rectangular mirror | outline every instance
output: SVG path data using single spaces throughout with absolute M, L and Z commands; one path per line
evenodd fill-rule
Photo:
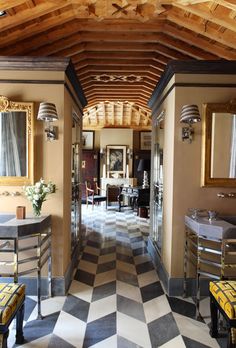
M 203 157 L 202 155 L 203 163 L 203 186 L 231 187 L 236 186 L 236 101 L 232 101 L 228 103 L 212 103 L 204 104 L 203 127 Z
M 0 96 L 0 185 L 25 185 L 33 183 L 34 162 L 33 153 L 33 103 L 15 102 L 9 100 L 5 96 Z

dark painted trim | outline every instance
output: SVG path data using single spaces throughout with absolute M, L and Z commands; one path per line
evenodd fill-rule
M 70 88 L 68 84 L 66 83 L 65 82 L 65 87 L 68 92 L 76 105 L 80 111 L 82 115 L 83 113 L 83 109 L 82 109 L 80 104 L 78 104 L 78 102 L 76 98 Z
M 158 98 L 160 97 L 173 75 L 177 73 L 182 74 L 221 74 L 236 75 L 236 61 L 228 61 L 222 60 L 206 61 L 190 60 L 192 61 L 171 60 L 167 65 L 159 81 L 156 86 L 148 103 L 148 106 L 152 109 Z
M 87 100 L 84 94 L 82 87 L 78 78 L 77 79 L 77 75 L 73 65 L 71 61 L 70 60 L 66 70 L 66 74 L 72 85 L 80 101 L 83 108 L 87 105 Z
M 83 108 L 87 105 L 87 101 L 73 65 L 69 58 L 55 57 L 33 57 L 21 56 L 23 57 L 15 56 L 11 57 L 7 56 L 0 56 L 0 70 L 20 70 L 41 71 L 39 70 L 48 71 L 64 71 L 74 89 Z M 21 84 L 22 83 L 45 83 L 41 81 L 39 82 L 28 82 L 31 80 L 22 80 Z M 19 80 L 15 80 L 14 79 L 15 83 L 20 83 Z
M 15 83 L 24 84 L 22 83 L 31 84 L 64 84 L 64 80 L 23 80 L 7 79 L 0 79 L 0 83 Z
M 158 115 L 158 111 L 164 101 L 170 93 L 175 87 L 186 87 L 190 88 L 194 87 L 210 88 L 208 87 L 215 88 L 236 88 L 236 82 L 235 84 L 215 83 L 192 83 L 176 82 L 178 83 L 173 83 L 164 95 L 159 101 L 157 97 L 155 108 L 153 104 L 152 114 L 155 116 L 157 113 Z

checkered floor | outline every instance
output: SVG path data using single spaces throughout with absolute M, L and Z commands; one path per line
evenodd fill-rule
M 209 336 L 209 307 L 208 298 L 201 301 L 201 312 L 205 321 L 195 321 L 195 308 L 192 299 L 171 298 L 166 295 L 146 248 L 146 239 L 148 235 L 149 220 L 137 217 L 131 210 L 124 211 L 120 213 L 113 209 L 106 210 L 102 207 L 83 207 L 83 223 L 85 239 L 83 252 L 69 290 L 68 296 L 51 298 L 43 301 L 42 306 L 44 320 L 36 320 L 37 312 L 36 298 L 27 297 L 24 331 L 26 343 L 20 347 L 35 348 L 70 348 L 74 347 L 88 348 L 154 348 L 158 347 L 167 348 L 210 348 L 226 347 L 226 338 L 221 338 L 217 341 Z M 14 346 L 14 331 L 12 328 L 9 340 L 9 347 Z

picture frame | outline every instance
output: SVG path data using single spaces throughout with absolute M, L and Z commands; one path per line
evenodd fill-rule
M 107 176 L 117 178 L 121 177 L 125 177 L 126 169 L 126 146 L 124 145 L 107 145 L 106 149 L 107 155 Z
M 151 138 L 152 132 L 150 131 L 141 131 L 140 134 L 140 150 L 151 150 Z
M 82 140 L 81 138 L 82 146 L 82 150 L 93 150 L 94 148 L 94 131 L 82 131 Z

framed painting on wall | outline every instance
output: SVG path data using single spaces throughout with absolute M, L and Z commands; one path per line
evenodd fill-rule
M 152 135 L 151 131 L 141 131 L 140 134 L 140 150 L 151 150 L 151 133 Z
M 107 148 L 107 171 L 108 177 L 112 177 L 116 178 L 123 177 L 125 176 L 126 168 L 126 146 L 120 145 L 108 145 Z
M 82 131 L 82 149 L 85 150 L 93 150 L 94 148 L 94 131 Z

